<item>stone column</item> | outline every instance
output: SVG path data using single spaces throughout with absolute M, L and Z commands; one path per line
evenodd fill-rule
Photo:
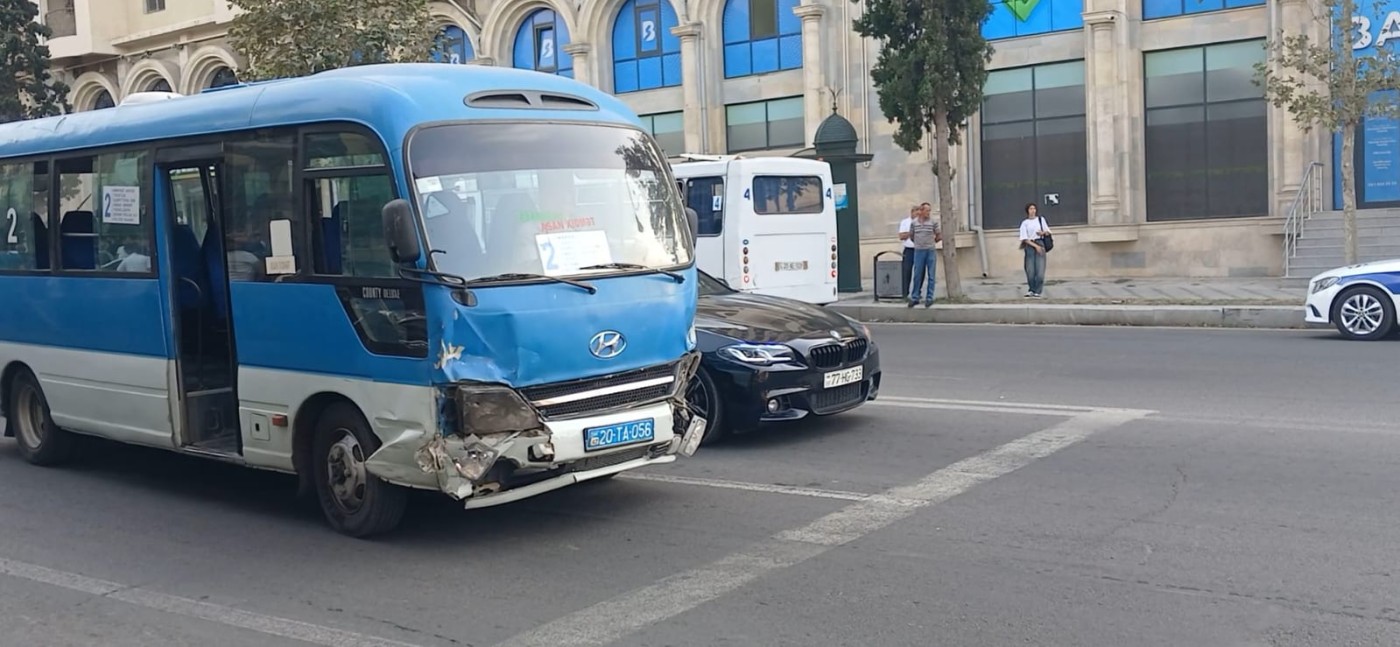
M 1128 36 L 1127 14 L 1111 1 L 1090 3 L 1108 8 L 1083 14 L 1086 40 L 1085 76 L 1087 139 L 1089 202 L 1088 222 L 1092 225 L 1115 225 L 1136 224 L 1140 219 L 1132 190 L 1132 178 L 1135 141 L 1131 127 L 1141 101 L 1142 82 L 1137 67 L 1129 59 L 1133 51 Z
M 477 56 L 467 63 L 472 64 L 486 66 L 495 66 L 495 59 L 489 56 Z
M 1325 166 L 1314 170 L 1318 187 L 1331 186 L 1330 177 L 1321 177 L 1333 172 L 1330 145 L 1323 147 L 1315 144 L 1320 138 L 1305 132 L 1287 110 L 1269 104 L 1267 116 L 1270 138 L 1270 152 L 1269 156 L 1271 200 L 1269 216 L 1284 217 L 1301 186 L 1303 176 L 1310 162 L 1322 162 Z M 1269 10 L 1278 12 L 1280 32 L 1286 35 L 1308 34 L 1313 37 L 1325 36 L 1314 17 L 1309 3 L 1305 0 L 1279 0 L 1276 5 L 1270 5 Z M 1329 137 L 1322 141 L 1331 142 Z
M 826 96 L 825 43 L 822 37 L 822 18 L 826 11 L 825 6 L 814 4 L 803 4 L 794 8 L 793 12 L 800 18 L 803 50 L 804 106 L 805 143 L 810 145 L 818 127 L 828 111 Z
M 704 149 L 702 120 L 703 116 L 702 102 L 700 97 L 701 85 L 704 81 L 701 74 L 701 53 L 699 40 L 703 29 L 702 23 L 692 22 L 672 28 L 671 33 L 681 40 L 682 83 L 684 102 L 684 132 L 685 152 L 698 153 Z
M 582 83 L 594 85 L 590 54 L 592 50 L 591 44 L 586 42 L 572 42 L 562 47 L 564 52 L 570 54 L 573 60 L 574 79 Z

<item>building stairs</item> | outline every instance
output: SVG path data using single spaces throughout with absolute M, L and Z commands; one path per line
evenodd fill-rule
M 1294 283 L 1302 283 L 1319 273 L 1345 264 L 1345 254 L 1342 211 L 1318 211 L 1306 220 L 1289 264 L 1288 279 Z M 1394 259 L 1400 259 L 1400 209 L 1357 210 L 1358 263 Z

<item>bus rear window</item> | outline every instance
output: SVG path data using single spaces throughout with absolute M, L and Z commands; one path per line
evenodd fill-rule
M 752 189 L 754 209 L 757 214 L 764 215 L 797 214 L 810 214 L 821 213 L 824 209 L 822 179 L 817 176 L 755 176 Z

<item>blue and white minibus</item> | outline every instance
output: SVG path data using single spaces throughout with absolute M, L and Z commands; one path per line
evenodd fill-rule
M 606 94 L 559 76 L 493 67 L 409 64 L 354 67 L 301 78 L 241 85 L 158 101 L 136 100 L 110 109 L 0 126 L 0 303 L 0 407 L 22 457 L 38 465 L 60 464 L 85 435 L 296 474 L 337 530 L 357 537 L 391 530 L 403 516 L 409 488 L 439 490 L 474 508 L 506 503 L 576 483 L 692 454 L 706 422 L 690 413 L 683 395 L 697 365 L 693 324 L 697 285 L 692 234 L 664 155 L 625 105 Z

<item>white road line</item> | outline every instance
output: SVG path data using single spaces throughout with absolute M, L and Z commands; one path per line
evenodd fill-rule
M 681 614 L 738 589 L 774 571 L 791 567 L 876 531 L 991 480 L 1003 476 L 1101 432 L 1141 418 L 1146 412 L 1094 412 L 1078 415 L 1046 429 L 943 468 L 910 485 L 893 488 L 879 496 L 853 504 L 798 529 L 782 532 L 746 550 L 705 566 L 672 575 L 656 583 L 613 598 L 561 618 L 501 643 L 496 647 L 577 647 L 609 644 L 644 627 Z
M 84 593 L 176 615 L 194 618 L 283 638 L 329 647 L 419 647 L 408 643 L 388 640 L 332 628 L 260 614 L 137 588 L 35 565 L 0 558 L 0 574 Z
M 1035 403 L 928 398 L 882 395 L 878 399 L 867 404 L 916 408 L 943 409 L 1018 414 L 1067 416 L 1095 412 L 1148 415 L 1156 412 L 1139 409 Z
M 651 473 L 627 472 L 617 475 L 622 479 L 737 490 L 849 501 L 865 501 L 873 498 L 877 495 L 854 492 L 792 486 L 679 476 Z

